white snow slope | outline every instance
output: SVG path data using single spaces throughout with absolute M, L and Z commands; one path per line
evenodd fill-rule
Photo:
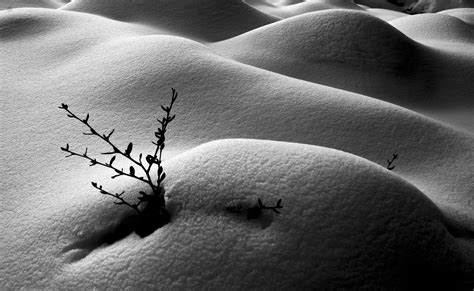
M 474 233 L 473 174 L 474 170 L 473 73 L 472 10 L 450 10 L 435 14 L 397 17 L 386 22 L 371 15 L 390 15 L 382 10 L 363 12 L 349 0 L 320 11 L 295 10 L 280 21 L 275 11 L 300 2 L 309 7 L 312 1 L 253 2 L 259 10 L 239 1 L 151 1 L 76 0 L 58 9 L 26 8 L 0 10 L 0 94 L 2 98 L 1 187 L 0 289 L 271 289 L 471 289 L 474 284 Z M 96 181 L 112 192 L 125 191 L 130 202 L 147 186 L 128 178 L 108 179 L 114 173 L 74 157 L 66 159 L 59 148 L 67 143 L 78 152 L 88 147 L 90 154 L 102 160 L 100 153 L 109 150 L 101 141 L 80 133 L 86 130 L 57 107 L 63 103 L 80 116 L 90 113 L 90 122 L 103 133 L 115 128 L 112 140 L 121 149 L 134 142 L 133 156 L 154 151 L 153 138 L 161 112 L 160 105 L 169 103 L 171 86 L 180 93 L 173 110 L 176 116 L 168 131 L 164 159 L 167 206 L 173 221 L 143 239 L 134 233 L 110 245 L 89 243 L 121 222 L 132 210 L 112 203 L 113 199 L 99 194 L 89 182 Z M 279 215 L 268 209 L 257 219 L 248 219 L 244 213 L 229 212 L 229 207 L 250 207 L 260 198 L 266 206 L 283 200 Z M 392 172 L 384 168 L 394 152 L 399 154 Z M 273 12 L 265 15 L 263 6 L 273 7 Z M 314 1 L 317 7 L 330 1 Z M 46 8 L 58 1 L 43 2 Z

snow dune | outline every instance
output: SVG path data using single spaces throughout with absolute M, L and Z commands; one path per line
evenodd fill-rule
M 264 0 L 247 0 L 246 3 L 259 10 L 267 14 L 277 17 L 282 18 L 286 18 L 306 13 L 323 10 L 334 9 L 341 9 L 362 10 L 364 9 L 360 7 L 352 1 L 348 0 L 320 0 L 302 1 L 298 1 L 298 3 L 279 3 L 273 4 L 268 2 Z
M 449 9 L 458 8 L 474 8 L 474 0 L 420 0 L 418 1 L 414 1 L 410 8 L 413 13 L 423 13 L 428 12 L 430 13 L 437 12 Z
M 458 18 L 469 24 L 473 25 L 474 23 L 474 8 L 458 8 L 456 9 L 450 9 L 439 12 L 441 14 L 445 14 L 453 16 Z
M 278 22 L 212 45 L 216 49 L 221 53 L 240 62 L 289 76 L 374 97 L 405 106 L 413 107 L 426 106 L 432 107 L 465 106 L 473 96 L 474 88 L 469 84 L 472 77 L 472 43 L 463 43 L 459 46 L 464 50 L 461 55 L 426 47 L 413 40 L 421 40 L 421 35 L 414 35 L 412 40 L 385 22 L 366 13 L 346 10 L 330 10 L 305 14 Z M 459 28 L 459 34 L 450 33 L 448 27 L 445 34 L 449 34 L 458 41 L 465 41 L 473 30 L 470 26 L 454 17 L 443 15 L 420 15 L 391 21 L 392 25 L 412 37 L 409 31 L 397 24 L 416 22 L 416 18 L 435 19 L 425 30 L 446 27 L 439 21 L 445 18 L 457 22 L 460 26 L 451 26 L 453 30 Z M 411 24 L 405 26 L 410 27 L 422 34 L 423 29 Z M 437 33 L 436 37 L 442 37 L 441 33 Z
M 140 282 L 142 288 L 153 288 L 157 281 L 171 288 L 201 288 L 205 286 L 212 289 L 266 288 L 299 289 L 317 286 L 321 288 L 348 288 L 365 285 L 369 281 L 386 288 L 408 288 L 429 280 L 428 286 L 435 282 L 442 284 L 450 272 L 467 274 L 469 263 L 461 259 L 461 248 L 446 230 L 442 216 L 433 204 L 418 190 L 387 170 L 366 160 L 343 152 L 315 146 L 259 140 L 237 139 L 207 143 L 167 161 L 166 166 L 171 175 L 168 181 L 171 208 L 175 219 L 170 225 L 158 230 L 153 237 L 140 240 L 133 236 L 110 248 L 98 250 L 78 263 L 67 266 L 66 272 L 55 278 L 58 286 L 79 286 L 88 288 L 122 281 L 119 276 L 125 272 L 132 278 L 136 277 L 147 278 Z M 225 206 L 251 203 L 259 197 L 268 205 L 273 205 L 280 197 L 284 202 L 284 214 L 265 213 L 262 221 L 250 221 L 242 214 L 225 212 Z M 104 268 L 121 269 L 118 273 L 111 272 L 111 277 L 100 276 Z M 444 275 L 439 280 L 430 278 L 434 274 Z M 147 257 L 147 264 L 142 264 L 139 257 Z M 134 248 L 126 248 L 133 243 Z
M 5 289 L 32 288 L 102 289 L 201 288 L 219 289 L 280 288 L 391 288 L 468 286 L 474 279 L 469 271 L 474 267 L 472 236 L 474 229 L 473 203 L 474 141 L 472 132 L 417 113 L 453 114 L 461 106 L 469 112 L 473 90 L 470 76 L 473 60 L 468 37 L 469 24 L 449 15 L 408 16 L 385 22 L 362 11 L 331 9 L 278 20 L 239 1 L 124 1 L 120 2 L 75 0 L 59 9 L 14 9 L 0 12 L 2 124 L 2 219 L 0 247 L 0 286 Z M 133 234 L 120 241 L 91 250 L 66 248 L 112 226 L 130 212 L 95 192 L 89 181 L 98 181 L 113 192 L 127 191 L 129 200 L 144 187 L 131 179 L 109 180 L 110 172 L 76 159 L 64 159 L 59 147 L 68 143 L 77 150 L 87 147 L 96 156 L 105 149 L 99 142 L 80 134 L 82 129 L 56 107 L 65 102 L 78 114 L 90 113 L 92 124 L 105 132 L 115 127 L 114 142 L 121 148 L 134 141 L 134 154 L 153 151 L 151 141 L 160 105 L 169 103 L 171 86 L 180 92 L 165 151 L 166 186 L 172 222 L 144 239 Z M 255 203 L 259 197 L 269 206 L 282 199 L 284 207 L 279 215 L 270 211 L 254 221 L 225 209 L 229 205 Z M 425 22 L 433 24 L 433 31 L 410 31 L 410 25 Z M 394 152 L 400 154 L 393 172 L 383 169 Z
M 460 43 L 465 43 L 472 46 L 474 43 L 474 29 L 473 25 L 468 23 L 457 17 L 448 14 L 438 13 L 436 14 L 421 14 L 409 17 L 405 19 L 396 19 L 390 22 L 393 26 L 411 38 L 419 40 L 432 40 L 445 41 L 457 44 Z
M 17 8 L 22 7 L 27 7 L 48 8 L 54 8 L 52 9 L 58 8 L 64 5 L 68 2 L 70 1 L 66 0 L 3 0 L 0 4 L 0 10 Z
M 396 11 L 402 11 L 406 9 L 411 3 L 417 1 L 415 0 L 410 0 L 390 1 L 369 0 L 354 0 L 354 2 L 360 5 L 363 5 L 367 7 L 374 8 L 380 8 L 385 10 Z M 393 2 L 403 3 L 403 5 L 395 5 Z
M 112 0 L 77 0 L 60 8 L 69 11 L 74 11 L 102 15 L 112 19 L 129 22 L 141 23 L 171 31 L 176 34 L 204 41 L 216 41 L 231 37 L 247 31 L 271 23 L 277 19 L 253 9 L 241 1 L 237 0 L 229 0 L 225 1 L 217 0 L 144 1 Z

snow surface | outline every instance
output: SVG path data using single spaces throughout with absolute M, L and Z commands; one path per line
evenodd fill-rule
M 473 77 L 471 64 L 474 57 L 471 41 L 466 39 L 472 35 L 472 27 L 456 18 L 445 15 L 422 15 L 395 19 L 390 23 L 407 35 L 412 36 L 406 27 L 397 23 L 415 22 L 421 26 L 423 21 L 417 22 L 416 18 L 432 19 L 430 27 L 421 29 L 414 24 L 412 30 L 417 32 L 415 39 L 421 34 L 424 40 L 427 34 L 422 32 L 429 29 L 435 37 L 450 40 L 442 36 L 447 34 L 458 41 L 456 51 L 447 50 L 443 51 L 421 45 L 380 19 L 361 12 L 346 10 L 331 10 L 306 14 L 277 22 L 224 41 L 211 45 L 221 53 L 238 61 L 278 73 L 305 80 L 360 93 L 406 106 L 441 107 L 452 106 L 463 107 L 470 103 L 474 89 L 470 81 Z M 458 22 L 458 26 L 448 26 L 441 21 L 446 19 Z M 450 33 L 450 28 L 459 29 L 459 33 Z M 447 33 L 439 32 L 445 26 Z M 335 30 L 341 33 L 335 34 Z
M 356 4 L 349 0 L 320 0 L 302 1 L 298 1 L 298 3 L 281 3 L 273 4 L 269 3 L 264 0 L 247 0 L 246 3 L 259 10 L 267 14 L 272 15 L 276 17 L 282 18 L 286 18 L 299 15 L 305 13 L 324 10 L 331 9 L 337 9 L 364 10 Z
M 420 0 L 414 2 L 411 8 L 414 13 L 434 12 L 438 12 L 444 10 L 456 8 L 474 8 L 474 0 Z
M 22 7 L 27 7 L 48 8 L 54 8 L 52 9 L 58 8 L 71 1 L 67 0 L 2 0 L 0 3 L 0 10 L 6 9 L 10 9 Z
M 239 1 L 147 1 L 75 0 L 57 10 L 28 8 L 0 10 L 2 125 L 2 197 L 0 255 L 0 289 L 126 289 L 278 289 L 389 288 L 471 286 L 474 257 L 473 175 L 474 169 L 473 111 L 473 52 L 471 10 L 452 10 L 428 15 L 380 17 L 394 12 L 353 9 L 329 9 L 287 17 L 283 20 Z M 70 247 L 112 227 L 132 211 L 116 206 L 89 185 L 96 180 L 112 191 L 126 191 L 128 200 L 145 187 L 130 179 L 109 180 L 111 173 L 74 158 L 65 159 L 59 147 L 68 143 L 78 151 L 88 146 L 93 156 L 107 149 L 98 141 L 81 134 L 83 129 L 56 107 L 65 102 L 78 114 L 90 113 L 92 125 L 106 132 L 115 127 L 114 142 L 121 148 L 134 141 L 134 154 L 153 151 L 152 140 L 160 105 L 169 103 L 171 86 L 179 93 L 165 151 L 167 206 L 172 214 L 172 222 L 143 239 L 133 234 L 113 244 L 90 250 Z M 282 198 L 281 214 L 266 211 L 260 219 L 248 220 L 243 213 L 230 213 L 225 206 L 256 203 L 259 197 L 268 206 Z M 260 5 L 279 7 L 322 4 L 330 1 L 261 1 Z M 394 171 L 385 170 L 386 161 L 395 153 L 399 154 Z M 339 1 L 338 8 L 352 1 Z
M 473 25 L 474 23 L 474 8 L 455 8 L 457 9 L 453 9 L 445 10 L 438 13 L 442 14 L 446 14 L 457 17 L 458 18 L 469 24 Z

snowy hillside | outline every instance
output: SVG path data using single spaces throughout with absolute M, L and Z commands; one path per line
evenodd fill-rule
M 79 0 L 71 1 L 5 1 L 0 8 L 0 40 L 2 115 L 2 197 L 0 253 L 0 289 L 222 289 L 438 289 L 471 290 L 474 285 L 474 105 L 474 12 L 469 1 L 431 2 L 423 10 L 436 13 L 409 15 L 391 1 L 376 6 L 375 1 L 165 0 Z M 162 112 L 160 105 L 169 104 L 172 87 L 180 94 L 173 109 L 176 116 L 167 133 L 164 155 L 166 206 L 172 221 L 143 239 L 134 233 L 109 245 L 100 240 L 133 212 L 90 186 L 93 180 L 133 201 L 145 187 L 141 182 L 123 177 L 112 180 L 113 170 L 90 166 L 78 157 L 65 158 L 59 147 L 69 144 L 78 152 L 87 148 L 94 158 L 111 159 L 99 153 L 109 150 L 100 140 L 81 134 L 85 129 L 58 108 L 64 102 L 80 117 L 90 113 L 90 123 L 105 133 L 115 128 L 113 142 L 121 149 L 134 142 L 133 156 L 154 151 L 153 135 Z M 266 209 L 254 220 L 236 210 L 255 206 L 259 198 L 267 206 L 283 201 L 279 213 Z M 387 160 L 398 154 L 393 171 L 387 169 Z M 419 7 L 426 1 L 402 1 L 406 6 Z

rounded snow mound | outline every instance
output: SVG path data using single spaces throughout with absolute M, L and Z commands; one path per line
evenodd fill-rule
M 354 0 L 354 2 L 363 7 L 367 7 L 368 9 L 372 8 L 381 9 L 400 12 L 404 11 L 407 7 L 406 8 L 407 3 L 400 3 L 403 5 L 397 5 L 397 2 L 401 2 L 399 1 L 390 1 L 370 0 Z M 408 2 L 406 1 L 401 1 L 404 2 Z
M 409 8 L 411 13 L 429 13 L 438 12 L 444 10 L 456 8 L 474 8 L 474 1 L 470 0 L 419 0 L 412 3 Z
M 320 0 L 302 1 L 298 1 L 295 3 L 280 2 L 273 4 L 263 0 L 247 0 L 246 3 L 267 14 L 282 18 L 287 18 L 306 13 L 323 10 L 332 9 L 341 9 L 364 10 L 352 1 L 348 0 Z
M 406 14 L 402 12 L 391 10 L 380 8 L 367 8 L 367 12 L 372 15 L 377 17 L 385 21 L 389 21 L 394 19 L 403 17 L 407 17 L 407 14 Z
M 33 39 L 26 44 L 30 66 L 18 68 L 17 64 L 25 61 L 25 55 L 16 53 L 17 43 L 4 45 L 11 53 L 4 55 L 9 61 L 6 68 L 12 72 L 4 78 L 10 86 L 5 106 L 7 112 L 16 112 L 18 97 L 26 106 L 30 96 L 48 96 L 48 98 L 36 98 L 34 108 L 45 108 L 41 111 L 5 116 L 7 124 L 16 124 L 32 128 L 38 125 L 37 120 L 58 120 L 57 106 L 63 102 L 75 107 L 78 112 L 89 113 L 99 119 L 103 128 L 121 128 L 123 142 L 133 141 L 151 146 L 147 137 L 155 130 L 154 120 L 160 105 L 169 103 L 169 87 L 175 87 L 182 96 L 176 109 L 177 124 L 171 137 L 167 153 L 173 154 L 211 140 L 240 137 L 286 141 L 326 146 L 350 152 L 378 163 L 383 162 L 394 153 L 403 154 L 403 161 L 397 171 L 413 183 L 441 207 L 448 205 L 472 221 L 471 210 L 465 201 L 471 196 L 472 176 L 465 166 L 472 164 L 472 136 L 458 131 L 399 107 L 370 98 L 294 79 L 239 63 L 219 56 L 202 44 L 181 37 L 152 35 L 154 36 L 125 37 L 85 48 L 78 55 L 60 63 L 70 46 L 58 46 L 55 42 Z M 11 147 L 12 151 L 30 152 L 39 148 L 51 158 L 58 158 L 57 149 L 51 150 L 50 144 L 62 144 L 64 140 L 74 140 L 74 136 L 54 135 L 52 131 L 48 137 L 34 144 L 17 142 Z M 24 186 L 25 173 L 19 172 L 15 184 Z M 25 88 L 25 80 L 34 85 Z M 62 36 L 75 40 L 63 31 Z M 10 161 L 13 168 L 19 161 Z M 6 135 L 18 136 L 11 132 Z
M 458 18 L 471 25 L 474 25 L 474 8 L 456 8 L 458 9 L 453 9 L 445 10 L 438 13 L 443 14 L 445 14 L 453 16 Z
M 218 0 L 182 0 L 178 1 L 170 0 L 161 1 L 147 0 L 132 1 L 126 0 L 76 0 L 60 9 L 97 14 L 121 21 L 142 23 L 157 28 L 171 31 L 175 34 L 201 40 L 208 41 L 222 40 L 270 23 L 276 21 L 276 19 L 258 11 L 239 0 L 222 1 Z
M 243 63 L 296 78 L 367 95 L 400 104 L 416 103 L 429 98 L 426 94 L 431 88 L 430 72 L 420 72 L 420 68 L 415 65 L 424 60 L 426 53 L 425 48 L 404 35 L 384 21 L 365 12 L 345 10 L 327 10 L 297 16 L 277 22 L 230 39 L 210 45 L 222 54 Z
M 146 34 L 156 33 L 158 31 L 139 25 L 130 25 L 117 21 L 95 15 L 58 10 L 31 8 L 20 8 L 8 12 L 4 11 L 0 11 L 0 39 L 7 40 L 13 40 L 23 38 L 31 44 L 24 49 L 28 50 L 33 42 L 38 42 L 42 41 L 47 43 L 52 41 L 57 42 L 56 46 L 55 56 L 71 51 L 78 47 L 90 47 L 103 42 L 116 38 L 121 38 Z M 64 48 L 64 50 L 59 50 L 59 47 Z M 49 47 L 43 43 L 43 47 Z
M 125 272 L 129 278 L 148 278 L 147 281 L 135 280 L 136 288 L 154 287 L 158 283 L 169 288 L 252 289 L 264 286 L 268 289 L 383 288 L 404 289 L 415 286 L 443 286 L 459 279 L 446 275 L 455 270 L 463 275 L 472 259 L 463 259 L 456 241 L 446 230 L 441 213 L 420 191 L 384 168 L 356 156 L 328 148 L 292 143 L 244 139 L 230 139 L 206 143 L 166 161 L 168 205 L 173 217 L 172 222 L 142 241 L 130 240 L 119 246 L 103 249 L 91 254 L 60 277 L 57 284 L 72 284 L 76 281 L 86 285 L 105 286 L 110 280 L 103 272 L 114 273 L 115 266 L 125 266 L 119 273 Z M 259 198 L 266 207 L 276 206 L 280 198 L 282 207 L 277 213 L 270 209 L 263 210 L 257 218 L 248 219 L 245 210 L 256 204 Z
M 448 14 L 437 13 L 435 14 L 423 14 L 397 19 L 390 21 L 390 24 L 408 36 L 416 40 L 439 40 L 453 42 L 464 42 L 474 44 L 474 27 L 471 25 L 456 17 Z
M 244 61 L 251 56 L 254 61 L 266 62 L 271 58 L 274 64 L 284 63 L 280 66 L 290 71 L 294 66 L 287 67 L 288 60 L 299 59 L 301 63 L 306 62 L 314 65 L 328 63 L 341 64 L 352 67 L 401 73 L 408 69 L 411 58 L 418 45 L 385 22 L 375 17 L 363 12 L 336 9 L 327 11 L 314 12 L 294 17 L 254 30 L 218 44 L 215 46 L 235 59 Z
M 38 9 L 16 9 L 9 11 L 0 11 L 0 39 L 5 40 L 17 37 L 24 37 L 47 33 L 51 28 L 56 26 L 61 22 L 57 20 L 57 15 L 49 13 L 48 10 Z
M 16 0 L 14 1 L 4 1 L 0 2 L 0 10 L 24 7 L 50 8 L 54 9 L 60 7 L 70 1 L 66 0 Z

